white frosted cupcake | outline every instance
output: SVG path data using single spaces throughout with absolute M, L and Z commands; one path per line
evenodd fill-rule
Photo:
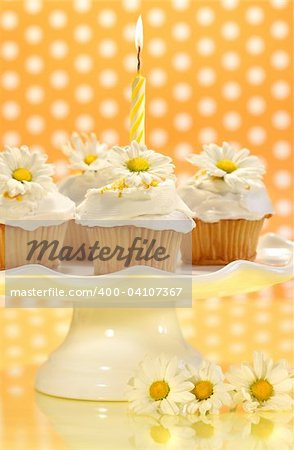
M 192 231 L 192 263 L 198 265 L 213 265 L 226 264 L 236 259 L 255 260 L 256 250 L 259 235 L 265 218 L 272 216 L 272 205 L 262 180 L 266 168 L 257 156 L 250 156 L 249 150 L 245 149 L 238 151 L 234 150 L 228 143 L 223 143 L 222 147 L 212 144 L 204 145 L 202 153 L 198 155 L 191 155 L 187 160 L 199 168 L 194 177 L 178 190 L 179 194 L 195 215 L 196 228 Z M 185 262 L 191 262 L 191 241 L 183 239 L 182 256 Z
M 142 244 L 147 245 L 155 239 L 156 245 L 166 249 L 166 258 L 143 260 L 132 259 L 129 264 L 130 266 L 142 264 L 174 272 L 182 236 L 186 233 L 190 233 L 195 225 L 191 218 L 193 214 L 176 193 L 175 181 L 173 173 L 174 169 L 171 158 L 158 153 L 134 142 L 128 147 L 114 147 L 109 153 L 109 161 L 111 161 L 113 174 L 118 180 L 101 188 L 89 190 L 84 201 L 77 208 L 77 222 L 86 228 L 91 245 L 99 241 L 100 248 L 107 247 L 114 249 L 118 246 L 124 249 L 130 248 L 135 240 Z M 123 269 L 126 261 L 119 261 L 114 257 L 108 260 L 97 258 L 94 262 L 95 274 L 101 274 L 109 273 Z
M 78 205 L 83 201 L 88 190 L 92 188 L 97 188 L 105 185 L 110 181 L 108 169 L 109 164 L 106 159 L 108 151 L 106 144 L 98 142 L 94 133 L 86 134 L 79 134 L 75 132 L 71 135 L 71 140 L 62 147 L 62 150 L 68 158 L 70 162 L 70 168 L 79 172 L 69 176 L 59 183 L 58 188 L 60 193 L 68 197 Z M 68 227 L 65 240 L 67 245 L 73 245 L 87 243 L 87 236 L 83 228 L 71 221 Z
M 55 240 L 59 242 L 56 248 L 56 255 L 62 247 L 68 221 L 74 217 L 75 205 L 72 201 L 58 192 L 52 178 L 53 172 L 53 166 L 46 164 L 47 156 L 37 151 L 30 151 L 28 147 L 23 146 L 19 148 L 13 147 L 7 147 L 0 155 L 0 263 L 1 269 L 15 267 L 25 264 L 39 263 L 51 267 L 57 267 L 59 259 L 51 260 L 49 252 L 45 252 L 40 261 L 38 250 L 28 259 L 30 248 L 27 243 L 35 240 L 39 243 L 46 240 L 50 243 Z

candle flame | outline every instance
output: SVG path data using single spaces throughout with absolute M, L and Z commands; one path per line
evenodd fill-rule
M 143 24 L 141 14 L 138 19 L 136 24 L 135 37 L 135 41 L 137 52 L 138 50 L 138 49 L 142 50 L 143 46 Z

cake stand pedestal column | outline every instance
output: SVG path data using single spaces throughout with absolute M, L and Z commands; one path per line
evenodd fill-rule
M 120 401 L 126 400 L 125 395 L 126 385 L 134 370 L 145 355 L 158 356 L 161 352 L 171 356 L 177 355 L 182 363 L 189 363 L 197 366 L 201 359 L 199 353 L 186 343 L 182 335 L 176 313 L 175 308 L 157 308 L 149 309 L 141 308 L 127 309 L 76 308 L 73 312 L 73 316 L 69 332 L 63 344 L 50 356 L 48 360 L 38 371 L 36 381 L 36 390 L 54 396 L 76 399 Z

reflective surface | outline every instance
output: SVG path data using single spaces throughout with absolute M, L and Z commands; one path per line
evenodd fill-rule
M 28 449 L 33 450 L 107 450 L 118 450 L 137 449 L 144 450 L 163 449 L 186 450 L 208 449 L 215 450 L 255 449 L 270 450 L 278 449 L 289 450 L 294 447 L 292 413 L 281 413 L 245 414 L 238 412 L 226 412 L 215 417 L 208 418 L 204 421 L 194 416 L 182 418 L 169 416 L 159 417 L 135 416 L 129 413 L 126 403 L 106 402 L 89 402 L 58 399 L 37 393 L 33 390 L 35 367 L 1 372 L 2 395 L 1 436 L 0 447 L 6 450 Z

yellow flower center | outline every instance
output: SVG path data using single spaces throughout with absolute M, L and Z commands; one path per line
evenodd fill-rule
M 256 381 L 250 386 L 251 394 L 260 402 L 267 401 L 273 394 L 273 386 L 267 380 L 261 379 Z
M 84 160 L 85 164 L 89 165 L 93 163 L 93 162 L 97 160 L 97 156 L 93 154 L 89 154 L 85 156 Z
M 28 169 L 24 168 L 17 168 L 19 169 L 15 169 L 12 174 L 12 177 L 18 181 L 22 182 L 24 181 L 31 182 L 32 180 L 32 174 Z
M 166 381 L 162 380 L 163 381 L 157 381 L 152 383 L 149 389 L 149 394 L 152 399 L 156 401 L 162 400 L 163 399 L 167 397 L 170 391 L 170 389 L 168 384 Z
M 213 393 L 213 386 L 211 382 L 209 381 L 198 381 L 200 382 L 196 383 L 192 391 L 191 391 L 195 396 L 198 400 L 205 400 L 209 398 Z
M 196 434 L 198 438 L 209 439 L 213 437 L 214 433 L 214 427 L 211 425 L 207 423 L 201 421 L 194 423 L 193 427 L 196 432 Z
M 261 418 L 258 424 L 252 424 L 251 427 L 251 434 L 255 437 L 261 439 L 265 439 L 269 437 L 272 433 L 274 429 L 274 423 L 271 421 L 267 419 L 263 418 Z
M 227 173 L 231 173 L 237 169 L 237 166 L 234 162 L 230 160 L 224 159 L 225 160 L 220 160 L 216 163 L 216 167 L 226 172 Z
M 167 443 L 170 439 L 171 436 L 169 430 L 163 427 L 164 426 L 157 425 L 159 426 L 154 426 L 150 428 L 150 434 L 154 442 L 161 444 L 163 444 Z
M 6 198 L 12 200 L 22 201 L 22 195 L 19 194 L 15 196 L 10 196 L 8 192 L 6 192 L 3 194 L 4 198 Z
M 145 158 L 141 157 L 137 157 L 130 159 L 127 163 L 127 168 L 132 172 L 137 172 L 148 171 L 150 167 L 150 165 L 148 161 Z

